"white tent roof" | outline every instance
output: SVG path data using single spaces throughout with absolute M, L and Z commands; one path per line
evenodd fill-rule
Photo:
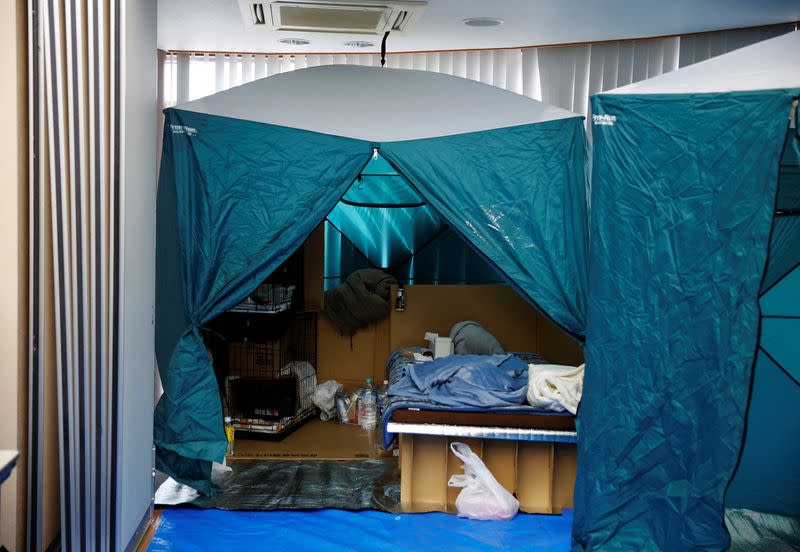
M 776 89 L 800 87 L 800 32 L 791 32 L 784 35 L 748 46 L 666 74 L 618 88 L 604 93 L 611 94 L 701 93 Z
M 273 124 L 378 142 L 424 138 L 500 128 L 579 116 L 575 113 L 479 82 L 433 72 L 344 65 L 331 65 L 298 70 L 268 77 L 181 105 L 177 109 Z

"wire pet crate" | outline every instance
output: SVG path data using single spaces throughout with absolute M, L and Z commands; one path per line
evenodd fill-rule
M 229 342 L 227 346 L 227 373 L 224 390 L 226 416 L 231 416 L 236 430 L 247 433 L 253 437 L 280 440 L 314 417 L 316 410 L 312 398 L 316 385 L 316 313 L 300 313 L 293 316 L 282 335 L 274 339 L 260 340 L 247 337 L 240 341 Z
M 303 249 L 299 248 L 240 304 L 209 322 L 204 329 L 204 340 L 209 351 L 222 398 L 225 415 L 233 419 L 235 429 L 253 437 L 280 440 L 312 418 L 316 411 L 312 399 L 316 384 L 316 359 L 317 313 L 297 312 L 303 304 Z
M 278 339 L 286 330 L 296 311 L 303 307 L 303 256 L 302 248 L 293 254 L 248 296 L 244 301 L 219 317 L 215 323 L 217 330 L 230 340 L 265 342 Z

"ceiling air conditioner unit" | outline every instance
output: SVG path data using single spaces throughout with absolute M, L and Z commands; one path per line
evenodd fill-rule
M 276 0 L 255 1 L 251 0 L 239 0 L 239 4 L 245 23 L 248 27 L 279 31 L 310 32 L 320 32 L 381 35 L 387 31 L 402 34 L 409 31 L 416 22 L 427 5 L 427 1 L 396 0 L 392 1 L 370 0 L 347 0 L 343 1 L 309 0 L 290 1 Z

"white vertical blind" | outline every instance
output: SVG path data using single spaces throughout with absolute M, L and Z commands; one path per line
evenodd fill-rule
M 427 55 L 426 66 L 427 71 L 437 72 L 441 72 L 440 61 L 440 54 L 437 52 L 435 52 Z
M 177 92 L 176 96 L 176 103 L 180 104 L 189 101 L 190 97 L 190 87 L 194 84 L 195 88 L 201 86 L 201 83 L 191 83 L 190 75 L 190 66 L 191 56 L 188 54 L 177 54 L 176 59 L 176 76 L 174 84 Z
M 214 57 L 215 79 L 215 91 L 221 91 L 225 89 L 225 66 L 222 59 L 221 60 L 219 55 Z
M 772 38 L 793 30 L 795 24 L 788 24 L 778 26 L 722 31 L 700 35 L 688 35 L 680 38 L 678 58 L 680 67 L 684 67 L 739 48 L 758 42 Z
M 242 64 L 240 56 L 229 56 L 228 59 L 230 79 L 229 78 L 230 87 L 234 87 L 243 84 L 242 77 Z
M 463 78 L 467 77 L 467 52 L 452 52 L 453 62 L 453 70 L 452 75 L 457 76 Z
M 715 32 L 698 35 L 536 48 L 419 53 L 387 54 L 386 67 L 432 71 L 475 80 L 565 108 L 585 116 L 589 113 L 589 99 L 591 95 L 655 76 L 793 30 L 793 25 Z M 380 66 L 379 55 L 369 54 L 221 55 L 205 56 L 198 54 L 179 53 L 163 56 L 165 89 L 162 93 L 165 107 L 193 99 L 255 79 L 301 68 L 333 64 Z
M 267 76 L 275 75 L 280 73 L 280 64 L 278 56 L 267 56 L 266 61 L 266 66 Z
M 593 94 L 652 77 L 677 69 L 678 65 L 677 55 L 680 38 L 672 37 L 663 39 L 653 39 L 548 48 L 539 48 L 538 55 L 539 84 L 542 92 L 542 101 L 565 108 L 586 116 L 589 111 L 589 98 Z
M 496 87 L 506 89 L 507 79 L 507 51 L 503 50 L 501 51 L 493 52 L 492 78 L 491 84 Z
M 266 77 L 266 56 L 262 55 L 256 55 L 253 57 L 254 71 L 254 80 Z
M 493 85 L 493 69 L 494 59 L 493 52 L 489 50 L 484 50 L 479 53 L 479 57 L 477 57 L 477 68 L 476 70 L 479 76 L 478 80 L 484 84 Z
M 523 95 L 537 100 L 541 100 L 541 85 L 539 76 L 538 49 L 532 48 L 522 50 Z
M 580 72 L 580 65 L 588 62 L 590 50 L 590 46 L 567 46 L 565 47 L 541 48 L 538 53 L 540 83 L 543 102 L 561 107 L 573 111 L 576 77 L 576 63 Z
M 439 54 L 439 71 L 446 74 L 452 75 L 454 70 L 453 57 L 453 52 L 443 52 Z
M 396 69 L 400 68 L 400 64 L 401 56 L 388 56 L 386 60 L 386 67 L 394 69 Z
M 254 81 L 255 75 L 255 61 L 253 55 L 247 55 L 242 57 L 243 75 L 243 82 L 245 83 Z
M 466 78 L 473 80 L 480 80 L 480 72 L 481 52 L 475 51 L 468 51 L 466 54 Z

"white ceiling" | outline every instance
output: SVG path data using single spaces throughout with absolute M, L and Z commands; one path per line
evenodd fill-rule
M 428 0 L 428 6 L 420 21 L 408 36 L 389 36 L 388 52 L 508 47 L 634 38 L 706 31 L 786 22 L 800 20 L 800 1 L 796 0 Z M 345 35 L 321 33 L 288 33 L 245 28 L 236 0 L 158 0 L 158 47 L 167 50 L 221 51 L 226 52 L 378 52 L 380 47 L 364 50 L 343 46 L 344 42 L 355 39 L 369 40 L 379 44 L 379 37 L 364 35 Z M 471 17 L 491 17 L 503 19 L 505 24 L 490 28 L 466 27 L 461 20 Z M 300 47 L 283 45 L 277 41 L 288 36 L 310 39 L 311 45 Z

